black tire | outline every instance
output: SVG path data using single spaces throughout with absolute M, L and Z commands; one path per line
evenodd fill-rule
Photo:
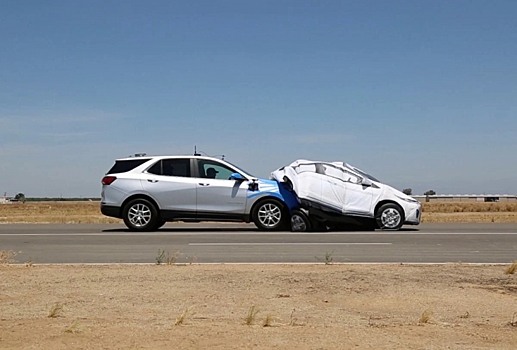
M 123 219 L 126 226 L 132 231 L 153 231 L 157 229 L 159 223 L 158 218 L 158 213 L 156 207 L 149 201 L 145 199 L 134 199 L 127 203 L 123 211 Z
M 376 213 L 375 217 L 377 225 L 380 229 L 385 230 L 399 230 L 404 223 L 405 218 L 403 210 L 397 204 L 391 203 L 386 203 L 380 207 Z
M 291 213 L 290 223 L 291 225 L 291 232 L 309 232 L 312 230 L 312 226 L 311 222 L 308 217 L 303 211 L 297 209 L 293 209 Z
M 273 199 L 266 199 L 259 202 L 254 208 L 252 212 L 252 218 L 254 222 L 258 229 L 272 231 L 279 230 L 285 227 L 285 222 L 287 216 L 285 212 L 285 207 L 280 201 Z

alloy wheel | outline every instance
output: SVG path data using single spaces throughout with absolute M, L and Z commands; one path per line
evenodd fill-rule
M 391 229 L 396 228 L 400 224 L 401 218 L 399 211 L 393 208 L 388 208 L 382 212 L 381 219 L 382 226 L 386 228 Z
M 137 203 L 130 207 L 128 213 L 128 218 L 131 224 L 137 227 L 143 227 L 149 224 L 151 220 L 152 214 L 151 209 L 146 205 L 141 203 Z
M 303 232 L 307 231 L 307 226 L 305 221 L 300 215 L 296 214 L 293 214 L 291 218 L 291 227 L 292 231 L 299 232 Z
M 277 226 L 281 222 L 282 216 L 281 210 L 279 206 L 272 203 L 268 203 L 261 206 L 258 211 L 258 218 L 261 224 L 267 228 L 271 228 Z

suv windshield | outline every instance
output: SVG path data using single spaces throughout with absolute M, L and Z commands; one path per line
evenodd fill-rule
M 226 160 L 225 161 L 225 162 L 240 170 L 240 171 L 246 175 L 248 175 L 248 176 L 253 178 L 256 176 L 254 176 L 250 173 L 242 169 L 241 167 L 237 166 L 234 164 Z

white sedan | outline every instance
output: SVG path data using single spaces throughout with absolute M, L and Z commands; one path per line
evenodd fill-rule
M 291 223 L 293 231 L 306 231 L 323 226 L 345 226 L 349 223 L 366 224 L 373 228 L 393 230 L 399 230 L 404 224 L 415 225 L 420 224 L 421 210 L 420 202 L 388 185 L 382 183 L 375 178 L 357 168 L 346 163 L 303 160 L 298 160 L 271 173 L 271 178 L 279 182 L 288 184 L 298 197 L 300 208 L 291 212 Z

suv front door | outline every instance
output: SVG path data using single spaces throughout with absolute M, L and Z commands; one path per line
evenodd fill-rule
M 204 159 L 197 159 L 197 166 L 198 173 L 197 184 L 197 216 L 199 220 L 214 218 L 225 219 L 242 219 L 245 213 L 249 181 L 239 181 L 230 179 L 231 174 L 237 171 L 220 162 L 214 160 Z

